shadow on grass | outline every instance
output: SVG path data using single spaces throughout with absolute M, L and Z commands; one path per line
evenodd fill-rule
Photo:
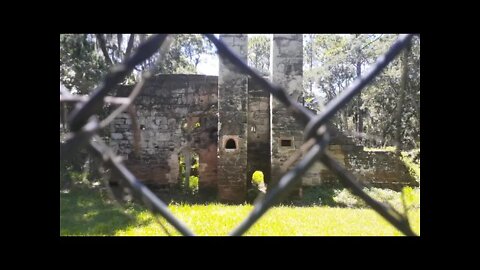
M 319 206 L 342 207 L 343 205 L 337 203 L 334 199 L 336 195 L 336 191 L 343 188 L 339 186 L 335 186 L 306 187 L 303 188 L 303 196 L 301 200 L 293 200 L 288 202 L 295 206 L 306 207 Z
M 60 236 L 83 235 L 91 236 L 106 235 L 114 235 L 116 230 L 124 229 L 131 226 L 140 226 L 145 222 L 140 222 L 133 217 L 125 213 L 124 210 L 111 203 L 107 203 L 106 199 L 107 195 L 100 190 L 83 187 L 75 187 L 68 193 L 60 194 Z M 135 206 L 134 211 L 141 211 L 141 208 Z
M 149 187 L 152 192 L 160 199 L 167 204 L 180 204 L 193 205 L 204 204 L 219 203 L 215 195 L 199 195 L 198 193 L 192 194 L 184 191 L 178 190 L 173 189 L 168 191 L 162 190 L 156 190 L 155 188 Z
M 327 207 L 361 209 L 361 208 L 372 209 L 361 199 L 354 195 L 343 186 L 336 183 L 328 183 L 321 186 L 303 187 L 303 194 L 302 198 L 287 198 L 280 202 L 275 204 L 277 206 L 310 207 L 316 207 L 320 206 Z M 159 198 L 168 204 L 195 205 L 221 204 L 230 205 L 237 205 L 239 204 L 221 202 L 214 196 L 205 197 L 198 194 L 188 194 L 184 192 L 172 190 L 168 191 L 156 191 L 152 189 Z M 403 211 L 403 206 L 400 199 L 401 192 L 385 188 L 376 188 L 372 187 L 369 189 L 364 189 L 370 196 L 379 201 L 390 204 L 399 211 Z M 257 199 L 259 192 L 253 194 L 247 194 L 247 200 L 243 203 L 253 204 Z M 419 198 L 417 198 L 418 202 L 415 203 L 414 208 L 419 208 Z
M 317 187 L 303 187 L 303 198 L 295 200 L 287 199 L 276 205 L 286 205 L 304 207 L 320 206 L 341 207 L 348 207 L 344 205 L 337 203 L 334 199 L 336 192 L 343 189 L 343 187 L 339 185 L 325 185 Z M 179 204 L 192 205 L 216 203 L 217 204 L 221 202 L 214 197 L 216 196 L 210 197 L 200 196 L 197 194 L 193 195 L 180 192 L 155 192 L 158 197 L 168 204 Z M 250 194 L 247 195 L 253 198 L 247 198 L 246 203 L 253 203 L 256 199 L 258 192 L 254 196 Z M 230 203 L 222 203 L 227 205 Z

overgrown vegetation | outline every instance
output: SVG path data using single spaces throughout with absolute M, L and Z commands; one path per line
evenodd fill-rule
M 419 182 L 420 182 L 420 149 L 413 149 L 409 151 L 405 151 L 401 152 L 401 158 L 402 160 L 409 170 L 410 174 Z
M 346 207 L 347 208 L 367 208 L 368 206 L 365 202 L 356 196 L 355 196 L 346 188 L 338 186 L 319 186 L 317 187 L 308 187 L 304 188 L 304 197 L 301 202 L 294 202 L 295 205 L 316 206 Z M 402 192 L 398 192 L 390 189 L 384 189 L 372 187 L 373 188 L 364 188 L 364 191 L 376 200 L 390 204 L 399 211 L 403 212 L 404 209 L 402 199 Z M 420 209 L 420 188 L 405 187 L 403 191 L 408 197 L 407 206 L 412 209 Z
M 400 157 L 408 169 L 411 176 L 415 178 L 419 183 L 420 181 L 420 148 L 416 148 L 408 151 L 402 151 Z M 395 152 L 397 147 L 393 146 L 387 146 L 389 147 L 375 148 L 364 147 L 364 151 L 376 152 L 380 151 Z
M 199 182 L 199 158 L 197 154 L 193 154 L 191 157 L 190 166 L 190 173 L 189 177 L 188 186 L 187 188 L 185 180 L 186 174 L 186 165 L 185 158 L 182 154 L 179 158 L 179 171 L 180 185 L 180 189 L 189 194 L 194 195 L 198 194 Z
M 353 194 L 347 189 L 339 185 L 333 186 L 322 186 L 304 188 L 304 197 L 300 204 L 307 205 L 323 205 L 335 207 L 360 208 L 368 207 L 365 202 Z M 404 187 L 401 192 L 395 191 L 394 190 L 371 187 L 372 188 L 364 188 L 365 192 L 375 199 L 382 202 L 388 203 L 400 212 L 413 209 L 420 209 L 420 188 Z M 420 183 L 420 149 L 412 149 L 411 151 L 401 151 L 401 158 L 409 170 L 411 175 Z M 382 148 L 364 148 L 365 151 L 381 151 L 396 152 L 396 147 L 389 146 Z
M 197 176 L 190 176 L 189 187 L 189 188 L 194 194 L 198 193 L 199 181 L 199 177 Z
M 366 188 L 363 190 L 373 198 L 379 201 L 387 203 L 391 205 L 400 212 L 404 212 L 404 208 L 402 198 L 403 195 L 402 192 L 397 192 L 389 189 L 371 188 Z M 358 197 L 354 196 L 351 192 L 346 189 L 342 189 L 340 190 L 336 190 L 333 199 L 337 204 L 343 206 L 351 208 L 364 208 L 368 207 L 366 203 Z M 407 205 L 408 210 L 413 208 L 420 209 L 420 189 L 418 188 L 413 189 L 410 187 L 406 187 L 403 193 L 405 193 L 408 198 Z

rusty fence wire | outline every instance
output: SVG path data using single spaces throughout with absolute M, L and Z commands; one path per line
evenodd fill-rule
M 204 35 L 215 45 L 220 55 L 228 59 L 245 74 L 258 81 L 261 87 L 285 105 L 297 120 L 304 126 L 305 143 L 302 147 L 305 156 L 289 171 L 283 175 L 277 184 L 268 190 L 264 198 L 256 204 L 252 211 L 229 235 L 234 236 L 241 236 L 254 224 L 275 204 L 281 202 L 290 191 L 298 184 L 305 173 L 315 162 L 320 161 L 329 169 L 338 175 L 340 182 L 354 194 L 362 199 L 379 214 L 405 235 L 412 236 L 416 235 L 411 229 L 406 212 L 401 214 L 388 204 L 377 201 L 363 191 L 361 183 L 326 151 L 329 141 L 329 133 L 326 124 L 334 115 L 357 94 L 361 92 L 402 50 L 408 46 L 414 34 L 401 34 L 385 54 L 381 55 L 372 66 L 334 99 L 328 103 L 320 113 L 316 115 L 289 97 L 285 90 L 263 78 L 260 73 L 246 63 L 224 43 L 212 34 Z M 135 66 L 146 60 L 159 50 L 162 59 L 162 50 L 169 41 L 169 34 L 160 34 L 152 36 L 139 46 L 135 52 L 124 61 L 113 68 L 87 99 L 73 96 L 60 84 L 60 102 L 76 102 L 75 108 L 68 116 L 68 123 L 71 131 L 64 142 L 60 144 L 60 161 L 68 159 L 71 154 L 85 147 L 98 156 L 104 163 L 108 167 L 120 176 L 121 185 L 129 188 L 131 194 L 136 200 L 141 202 L 155 215 L 160 215 L 184 236 L 194 236 L 192 230 L 172 214 L 167 204 L 157 197 L 154 193 L 129 171 L 122 161 L 97 134 L 99 130 L 107 126 L 118 114 L 127 109 L 141 90 L 143 79 L 138 83 L 128 98 L 115 98 L 106 95 L 112 90 L 132 72 Z M 106 103 L 121 105 L 102 121 L 98 121 L 97 115 Z

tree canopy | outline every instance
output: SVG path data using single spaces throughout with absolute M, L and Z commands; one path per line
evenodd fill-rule
M 112 66 L 121 62 L 133 52 L 137 48 L 140 43 L 148 38 L 149 34 L 60 34 L 60 81 L 68 88 L 76 91 L 80 94 L 88 94 L 91 89 L 95 86 Z M 159 53 L 157 53 L 142 64 L 136 67 L 132 75 L 126 79 L 124 83 L 133 83 L 137 80 L 136 75 L 147 69 L 155 73 L 172 74 L 177 74 L 184 73 L 195 74 L 202 55 L 207 54 L 213 54 L 213 44 L 207 39 L 201 35 L 197 34 L 180 34 L 174 35 L 174 39 L 169 48 L 165 58 L 158 63 Z
M 419 37 L 414 37 L 408 55 L 404 58 L 398 57 L 369 85 L 355 98 L 337 114 L 333 121 L 336 126 L 357 138 L 369 146 L 396 145 L 395 136 L 397 130 L 400 134 L 401 142 L 404 147 L 411 148 L 419 146 L 420 136 L 420 43 Z M 321 110 L 322 106 L 332 100 L 347 87 L 381 55 L 386 52 L 398 36 L 393 34 L 343 34 L 339 35 L 327 34 L 309 34 L 304 36 L 304 87 L 307 100 L 314 104 L 307 104 L 314 109 Z M 402 72 L 405 72 L 405 86 L 402 88 Z M 402 105 L 398 102 L 402 98 Z M 399 121 L 394 117 L 398 116 Z

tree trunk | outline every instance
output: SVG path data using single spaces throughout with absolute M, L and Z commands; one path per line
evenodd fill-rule
M 146 41 L 147 35 L 145 34 L 139 34 L 140 45 L 141 44 L 142 44 Z M 152 58 L 150 58 L 145 61 L 141 64 L 141 70 L 144 71 L 147 67 L 148 65 L 145 64 Z M 159 69 L 160 73 L 163 73 L 161 65 Z
M 313 68 L 313 44 L 311 44 L 312 48 L 310 52 L 310 72 Z M 314 92 L 313 91 L 313 81 L 311 80 L 309 80 L 309 83 L 310 93 Z
M 123 34 L 117 34 L 118 47 L 117 54 L 118 59 L 121 61 L 122 57 L 122 48 L 123 38 Z
M 348 112 L 346 108 L 343 111 L 343 117 L 344 127 L 344 131 L 348 131 Z
M 361 96 L 361 92 L 357 97 L 357 106 L 356 110 L 357 114 L 357 124 L 356 128 L 357 133 L 363 133 L 364 128 L 363 127 L 363 111 L 361 108 L 363 104 L 363 102 Z M 356 67 L 357 78 L 361 76 L 361 63 L 360 58 L 357 62 Z M 359 138 L 360 141 L 363 139 Z
M 402 66 L 402 71 L 400 85 L 400 90 L 395 117 L 396 126 L 395 137 L 395 141 L 397 146 L 396 149 L 396 156 L 400 156 L 402 148 L 401 128 L 402 128 L 401 122 L 402 116 L 403 106 L 405 95 L 406 88 L 408 81 L 408 63 L 409 45 L 404 50 L 402 56 L 401 62 Z
M 63 105 L 64 105 L 64 131 L 67 131 L 68 127 L 68 121 L 67 123 L 68 115 L 68 106 L 65 102 Z
M 108 53 L 106 46 L 106 42 L 105 37 L 101 34 L 96 34 L 96 37 L 99 45 L 104 56 L 106 63 L 111 66 L 113 63 Z
M 309 52 L 309 56 L 310 72 L 313 68 L 313 54 L 314 36 L 312 35 L 310 35 L 310 43 Z M 310 93 L 314 92 L 313 91 L 313 81 L 310 80 L 309 82 L 310 86 Z
M 128 44 L 126 50 L 125 54 L 125 58 L 128 58 L 129 57 L 131 52 L 133 48 L 134 42 L 135 34 L 131 34 L 129 38 Z
M 363 114 L 361 108 L 361 107 L 363 103 L 361 97 L 361 92 L 355 99 L 354 107 L 354 111 L 357 117 L 356 116 L 355 126 L 355 130 L 358 134 L 363 133 Z M 355 47 L 356 52 L 356 56 L 357 60 L 355 64 L 356 70 L 356 75 L 358 79 L 361 75 L 362 55 L 359 41 L 360 37 L 360 34 L 356 34 L 355 37 L 357 45 L 356 49 Z M 361 142 L 361 136 L 357 139 Z
M 121 53 L 122 48 L 123 38 L 123 34 L 117 34 L 118 49 Z

